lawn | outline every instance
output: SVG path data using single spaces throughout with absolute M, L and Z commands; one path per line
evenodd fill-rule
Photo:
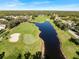
M 0 43 L 0 53 L 5 52 L 5 54 L 4 59 L 16 59 L 19 53 L 22 54 L 22 59 L 24 59 L 24 56 L 25 52 L 29 52 L 28 51 L 32 54 L 35 54 L 35 52 L 40 51 L 41 51 L 41 46 L 42 42 L 39 36 L 40 31 L 38 29 L 35 25 L 31 23 L 32 24 L 25 22 L 23 23 L 22 23 L 18 26 L 10 30 L 10 33 L 7 35 L 8 39 L 6 39 L 1 42 Z M 9 42 L 9 38 L 11 34 L 15 34 L 13 33 L 20 33 L 21 35 L 19 41 L 14 43 L 15 42 Z
M 38 15 L 40 16 L 36 17 L 35 18 L 32 22 L 37 22 L 42 23 L 46 21 L 48 18 L 49 20 L 49 16 Z
M 73 57 L 79 57 L 76 53 L 76 51 L 79 51 L 79 46 L 75 45 L 74 43 L 69 41 L 69 39 L 73 36 L 66 31 L 64 31 L 59 28 L 54 24 L 53 20 L 48 21 L 50 22 L 55 29 L 58 35 L 59 41 L 60 39 L 62 53 L 63 53 L 66 58 L 67 59 L 73 59 Z M 47 18 L 48 19 L 50 18 L 46 16 L 41 16 L 43 17 L 39 16 L 37 17 L 36 17 L 34 21 L 37 22 L 41 22 L 39 23 L 44 22 L 45 22 Z
M 22 55 L 22 59 L 24 59 L 24 53 L 30 51 L 31 54 L 33 54 L 37 51 L 40 51 L 41 50 L 40 46 L 41 47 L 42 42 L 40 37 L 39 36 L 40 31 L 39 30 L 34 24 L 26 22 L 22 23 L 18 26 L 10 30 L 10 33 L 7 35 L 8 39 L 6 39 L 1 42 L 0 43 L 0 53 L 5 52 L 5 56 L 4 59 L 16 59 L 19 53 L 23 54 Z M 64 31 L 59 28 L 54 24 L 53 20 L 50 20 L 50 22 L 55 29 L 58 35 L 58 37 L 60 41 L 61 45 L 61 49 L 63 53 L 66 58 L 67 59 L 73 59 L 73 57 L 78 57 L 78 54 L 77 56 L 76 51 L 79 51 L 79 46 L 78 46 L 68 40 L 70 39 L 72 35 L 71 35 L 66 31 Z M 15 34 L 13 33 L 21 33 L 21 35 L 19 41 L 15 43 L 9 42 L 9 40 L 8 40 L 11 34 Z M 41 22 L 39 23 L 44 22 L 45 22 L 47 18 L 48 19 L 50 18 L 47 16 L 39 16 L 35 18 L 32 22 Z

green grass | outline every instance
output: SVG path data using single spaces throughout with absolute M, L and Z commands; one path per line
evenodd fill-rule
M 73 43 L 68 40 L 73 36 L 71 34 L 66 31 L 64 31 L 59 28 L 54 24 L 53 20 L 50 20 L 50 22 L 55 29 L 58 35 L 59 41 L 60 39 L 62 53 L 63 53 L 66 58 L 67 59 L 73 59 L 73 57 L 78 57 L 78 54 L 77 56 L 76 51 L 79 51 L 79 46 L 77 46 Z M 49 18 L 50 17 L 42 16 L 42 17 L 40 16 L 36 18 L 35 21 L 38 22 L 45 22 L 47 18 L 48 20 Z
M 1 42 L 0 43 L 0 53 L 5 52 L 5 56 L 4 59 L 16 59 L 19 53 L 22 53 L 20 54 L 24 55 L 24 53 L 30 51 L 31 54 L 33 54 L 38 51 L 41 51 L 41 39 L 39 38 L 39 34 L 40 32 L 37 27 L 33 24 L 32 24 L 25 22 L 26 23 L 22 23 L 18 26 L 10 30 L 10 34 L 9 32 L 8 37 L 12 34 L 17 33 L 21 33 L 21 35 L 19 41 L 15 43 L 9 42 L 9 40 L 8 39 L 4 40 Z M 26 35 L 31 34 L 31 39 L 33 35 L 35 41 L 33 43 L 27 44 L 25 44 L 24 40 L 23 36 L 25 35 L 28 36 Z M 27 43 L 28 39 L 25 40 L 26 42 Z M 25 57 L 23 55 L 22 59 Z
M 0 42 L 0 53 L 2 53 L 4 51 L 6 54 L 4 58 L 5 59 L 16 59 L 16 58 L 20 52 L 22 55 L 22 57 L 24 53 L 28 51 L 30 51 L 33 55 L 36 51 L 40 51 L 41 43 L 42 43 L 39 37 L 40 30 L 39 32 L 39 30 L 34 24 L 25 22 L 26 23 L 22 23 L 18 26 L 10 30 L 10 32 L 8 36 L 8 38 L 11 34 L 16 33 L 21 33 L 20 40 L 18 42 L 14 43 L 9 42 L 7 38 L 7 40 L 2 40 L 4 41 Z M 73 57 L 78 57 L 78 55 L 76 55 L 76 51 L 79 51 L 79 46 L 77 46 L 73 43 L 68 40 L 73 36 L 71 35 L 66 31 L 64 31 L 59 28 L 54 24 L 52 20 L 50 20 L 50 22 L 52 25 L 53 27 L 54 25 L 54 29 L 55 27 L 57 34 L 58 32 L 58 37 L 60 41 L 61 45 L 61 49 L 63 53 L 66 58 L 67 59 L 73 59 Z M 24 35 L 29 35 L 27 34 L 32 34 L 30 35 L 32 39 L 33 37 L 35 41 L 35 42 L 31 44 L 27 44 L 27 42 L 25 44 L 23 38 Z M 31 22 L 41 22 L 39 23 L 44 22 L 45 22 L 47 18 L 48 19 L 50 17 L 47 16 L 39 16 L 35 18 L 36 19 Z M 27 39 L 26 39 L 26 41 L 30 41 Z M 24 57 L 21 58 L 24 59 Z
M 71 35 L 66 31 L 64 31 L 58 28 L 53 22 L 54 21 L 50 21 L 50 22 L 54 27 L 56 30 L 58 34 L 58 37 L 60 41 L 61 45 L 61 49 L 66 58 L 67 59 L 74 59 L 72 58 L 76 56 L 77 57 L 79 56 L 77 55 L 76 55 L 76 51 L 79 51 L 79 46 L 77 46 L 73 43 L 68 40 L 73 36 Z
M 42 23 L 46 21 L 46 19 L 49 19 L 49 16 L 39 16 L 35 18 L 32 22 L 37 22 Z
M 77 46 L 73 43 L 68 40 L 73 36 L 71 34 L 66 31 L 64 31 L 59 28 L 54 24 L 53 20 L 50 20 L 50 22 L 55 29 L 58 35 L 59 41 L 60 39 L 62 53 L 63 53 L 66 58 L 67 59 L 73 59 L 73 57 L 78 57 L 78 54 L 77 56 L 76 51 L 79 51 L 79 46 Z M 40 22 L 41 23 L 47 21 L 45 20 L 50 18 L 46 16 L 44 16 L 40 17 L 42 16 L 40 16 L 36 18 L 35 21 L 36 22 Z

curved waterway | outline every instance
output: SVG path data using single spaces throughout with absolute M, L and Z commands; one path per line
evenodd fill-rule
M 57 36 L 57 34 L 55 30 L 51 24 L 49 24 L 51 23 L 47 21 L 43 23 L 35 23 L 35 24 L 39 29 L 41 31 L 40 36 L 42 38 L 44 42 L 45 47 L 44 45 L 45 51 L 44 49 L 45 53 L 44 52 L 45 56 L 44 54 L 45 58 L 46 59 L 65 59 L 60 49 L 60 44 L 59 40 Z

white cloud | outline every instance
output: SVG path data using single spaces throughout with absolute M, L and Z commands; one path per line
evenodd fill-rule
M 47 4 L 51 3 L 51 1 L 44 1 L 42 2 L 32 2 L 32 4 L 36 5 Z
M 6 2 L 3 6 L 4 7 L 0 6 L 0 10 L 16 10 L 16 9 L 20 10 L 25 9 L 23 10 L 28 9 L 32 9 L 30 10 L 35 9 L 39 9 L 40 7 L 40 9 L 45 6 L 50 4 L 52 2 L 50 1 L 37 2 L 36 1 L 34 2 L 23 3 L 19 0 L 11 0 L 13 1 L 9 0 L 8 1 L 10 2 Z
M 79 4 L 71 4 L 67 5 L 63 5 L 51 7 L 49 9 L 57 10 L 61 10 L 72 11 L 79 11 L 79 7 L 78 9 L 79 5 Z
M 75 4 L 63 5 L 54 5 L 53 2 L 49 1 L 37 2 L 36 1 L 34 2 L 24 3 L 19 0 L 6 0 L 8 1 L 2 0 L 0 0 L 0 3 L 2 2 L 1 1 L 6 1 L 4 2 L 5 4 L 0 4 L 0 8 L 0 10 L 68 10 L 75 11 L 79 11 L 79 7 L 78 9 L 79 5 L 79 4 Z
M 34 10 L 57 10 L 70 11 L 79 11 L 79 7 L 78 9 L 79 5 L 79 4 L 71 4 L 67 5 L 54 5 L 42 6 L 38 6 L 34 7 L 32 5 L 32 8 L 27 9 L 30 10 L 28 9 Z
M 3 4 L 0 4 L 0 10 L 4 10 L 13 9 L 17 9 L 18 6 L 21 6 L 25 4 L 23 3 L 18 0 L 8 0 L 6 1 L 4 0 L 0 2 L 0 3 L 3 2 Z M 4 3 L 4 1 L 5 1 L 5 2 Z

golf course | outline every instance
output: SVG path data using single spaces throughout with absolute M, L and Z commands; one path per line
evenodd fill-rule
M 41 54 L 45 54 L 43 49 L 47 49 L 46 51 L 47 55 L 49 53 L 50 56 L 48 56 L 51 58 L 55 57 L 56 58 L 55 56 L 59 56 L 62 55 L 65 57 L 63 58 L 69 59 L 73 59 L 74 56 L 78 57 L 79 56 L 75 53 L 79 48 L 79 46 L 77 46 L 73 43 L 68 40 L 73 36 L 71 35 L 66 31 L 64 31 L 59 28 L 54 24 L 53 20 L 50 19 L 49 16 L 39 16 L 37 17 L 33 20 L 29 22 L 25 22 L 21 23 L 17 26 L 15 26 L 15 27 L 11 29 L 6 29 L 8 30 L 2 34 L 0 35 L 7 34 L 5 33 L 8 32 L 8 34 L 4 36 L 6 37 L 1 38 L 0 45 L 0 54 L 4 53 L 5 55 L 4 54 L 4 59 L 17 59 L 19 58 L 24 59 L 26 58 L 25 54 L 28 53 L 29 53 L 29 59 L 34 59 L 34 55 L 35 56 L 38 51 L 40 55 L 41 52 Z M 59 54 L 55 55 L 57 54 L 54 55 L 54 53 L 58 52 L 57 53 Z M 50 27 L 50 26 L 54 28 L 52 30 Z M 39 25 L 35 24 L 37 23 L 41 25 Z M 55 49 L 55 46 L 57 50 L 53 50 Z M 51 51 L 51 55 L 50 55 L 50 51 Z M 45 39 L 48 41 L 43 40 Z M 45 45 L 48 47 L 43 46 Z M 42 27 L 42 28 L 39 27 L 43 26 Z M 45 23 L 47 24 L 42 24 Z M 55 33 L 56 31 L 56 35 Z M 46 33 L 43 33 L 44 32 Z M 43 36 L 40 36 L 41 35 Z

